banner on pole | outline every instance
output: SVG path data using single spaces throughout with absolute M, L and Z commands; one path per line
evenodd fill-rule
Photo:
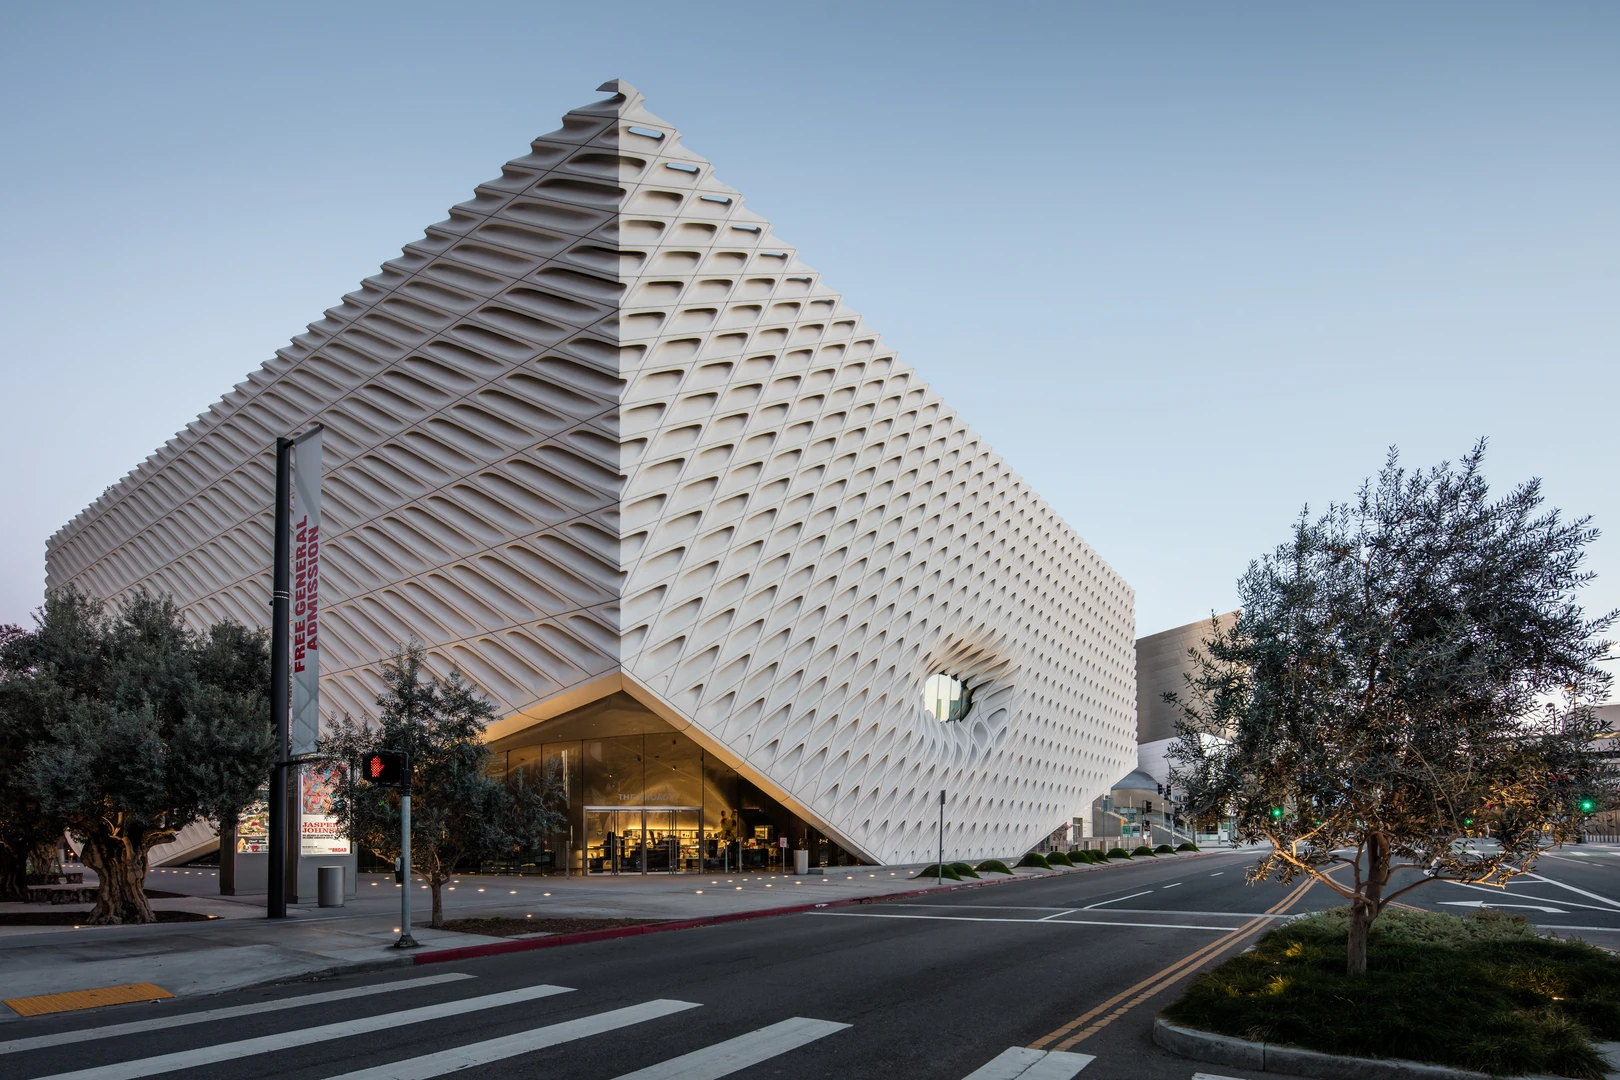
M 322 429 L 318 427 L 295 440 L 292 515 L 291 665 L 292 679 L 290 740 L 292 756 L 313 754 L 320 731 L 319 710 L 319 647 L 318 642 L 320 566 Z

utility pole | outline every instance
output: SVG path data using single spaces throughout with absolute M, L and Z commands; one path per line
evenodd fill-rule
M 419 947 L 411 932 L 411 791 L 412 763 L 408 754 L 404 758 L 401 794 L 401 865 L 403 876 L 401 906 L 401 935 L 394 947 L 403 949 Z
M 939 808 L 939 860 L 936 867 L 937 873 L 937 884 L 943 884 L 943 844 L 944 812 L 946 796 L 946 792 L 942 789 L 940 793 Z
M 268 838 L 267 917 L 273 919 L 286 918 L 286 860 L 288 825 L 286 771 L 287 767 L 290 677 L 289 666 L 290 623 L 290 457 L 293 441 L 279 436 L 276 443 L 272 584 L 271 671 L 270 705 L 275 731 L 275 752 L 270 781 Z

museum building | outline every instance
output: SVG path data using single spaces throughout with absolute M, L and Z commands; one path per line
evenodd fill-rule
M 406 641 L 420 641 L 435 672 L 463 671 L 501 712 L 486 734 L 502 768 L 552 761 L 569 777 L 570 826 L 557 857 L 588 873 L 711 870 L 719 859 L 767 866 L 784 841 L 809 843 L 818 862 L 910 863 L 933 858 L 943 790 L 947 856 L 965 859 L 1017 855 L 1081 813 L 1137 760 L 1133 591 L 833 290 L 623 81 L 613 81 L 462 203 L 60 530 L 47 544 L 48 584 L 115 599 L 141 587 L 173 596 L 197 626 L 228 618 L 260 627 L 267 622 L 275 439 L 322 425 L 321 716 L 372 713 L 382 661 Z M 940 297 L 942 319 L 972 296 Z

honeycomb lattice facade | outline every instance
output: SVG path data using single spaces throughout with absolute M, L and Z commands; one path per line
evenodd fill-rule
M 420 639 L 441 671 L 458 665 L 502 708 L 497 738 L 623 689 L 852 851 L 882 863 L 931 857 L 941 788 L 950 793 L 946 847 L 959 858 L 1015 854 L 1081 812 L 1136 760 L 1133 592 L 727 185 L 624 83 L 612 82 L 609 99 L 577 110 L 301 335 L 56 534 L 48 544 L 48 582 L 114 598 L 140 586 L 175 596 L 197 624 L 228 618 L 262 626 L 267 610 L 273 439 L 315 422 L 325 424 L 324 713 L 366 713 L 379 686 L 374 668 L 400 641 Z M 924 707 L 922 685 L 936 671 L 965 677 L 973 702 L 963 720 L 941 724 Z

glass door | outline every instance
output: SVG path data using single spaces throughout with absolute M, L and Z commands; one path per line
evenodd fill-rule
M 643 812 L 644 832 L 645 873 L 668 873 L 676 868 L 674 846 L 675 838 L 672 826 L 672 812 L 665 810 L 647 810 Z
M 621 838 L 621 853 L 619 873 L 647 873 L 647 838 L 645 816 L 641 810 L 619 809 L 616 816 Z
M 673 811 L 675 836 L 675 863 L 672 869 L 682 872 L 701 872 L 703 851 L 701 826 L 702 810 L 695 809 Z
M 621 844 L 616 822 L 617 812 L 611 809 L 601 810 L 587 809 L 585 815 L 585 874 L 610 874 L 619 872 L 620 852 Z

